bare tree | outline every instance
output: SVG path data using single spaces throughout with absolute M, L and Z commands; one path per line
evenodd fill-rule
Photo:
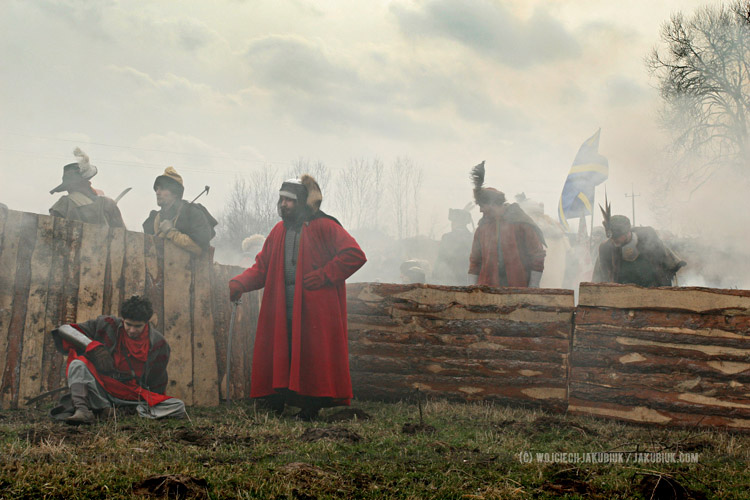
M 379 222 L 380 201 L 383 189 L 383 164 L 379 159 L 375 158 L 370 161 L 363 159 L 352 159 L 339 177 L 337 188 L 337 204 L 340 211 L 340 216 L 345 220 L 345 225 L 354 230 L 362 229 L 367 226 L 371 228 L 378 228 Z
M 321 161 L 312 161 L 308 159 L 300 158 L 292 162 L 292 166 L 288 173 L 288 178 L 298 178 L 304 174 L 308 174 L 315 178 L 318 183 L 325 194 L 331 187 L 330 185 L 331 173 L 328 167 Z
M 414 178 L 418 173 L 412 161 L 407 157 L 397 157 L 390 170 L 390 195 L 394 218 L 397 239 L 403 239 L 411 235 L 409 224 L 412 201 L 415 192 L 414 187 Z
M 252 215 L 257 220 L 257 227 L 254 233 L 267 234 L 279 219 L 277 208 L 278 194 L 280 183 L 278 176 L 271 168 L 264 168 L 250 173 L 250 183 L 252 187 L 250 194 L 251 198 Z
M 254 216 L 251 202 L 253 191 L 251 184 L 245 179 L 236 177 L 229 196 L 222 211 L 219 215 L 219 223 L 217 227 L 217 233 L 213 243 L 217 248 L 222 248 L 232 253 L 240 253 L 242 240 L 255 232 L 258 225 L 258 219 Z
M 420 198 L 423 178 L 423 173 L 422 169 L 418 167 L 414 167 L 414 171 L 411 177 L 411 189 L 414 206 L 414 221 L 415 235 L 419 235 Z
M 730 5 L 708 6 L 698 11 L 689 19 L 679 12 L 663 25 L 661 35 L 664 48 L 655 48 L 647 59 L 648 70 L 658 79 L 660 92 L 665 104 L 662 114 L 662 124 L 673 136 L 674 149 L 681 159 L 667 175 L 674 180 L 681 180 L 697 189 L 722 167 L 727 166 L 743 169 L 748 165 L 748 113 L 750 109 L 750 10 L 748 3 L 739 1 Z M 686 160 L 696 155 L 702 159 L 697 163 Z

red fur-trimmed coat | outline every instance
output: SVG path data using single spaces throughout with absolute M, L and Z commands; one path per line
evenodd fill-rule
M 286 305 L 284 275 L 284 254 L 286 230 L 283 222 L 279 222 L 271 231 L 255 261 L 254 265 L 232 279 L 240 283 L 245 292 L 264 288 L 255 341 L 251 379 L 251 397 L 261 397 L 273 394 L 280 389 L 287 389 L 304 396 L 329 397 L 347 405 L 352 393 L 349 365 L 345 280 L 366 262 L 366 257 L 352 236 L 333 218 L 318 211 L 315 217 L 302 225 L 296 269 L 291 339 L 291 345 L 287 339 Z M 309 273 L 317 273 L 326 283 L 320 288 L 312 291 L 303 287 L 303 278 Z
M 469 274 L 479 275 L 477 285 L 500 286 L 499 263 L 497 247 L 498 231 L 500 235 L 508 287 L 528 287 L 531 271 L 543 272 L 546 253 L 541 232 L 517 205 L 509 205 L 504 214 L 498 219 L 485 216 L 479 221 L 474 237 L 470 259 Z

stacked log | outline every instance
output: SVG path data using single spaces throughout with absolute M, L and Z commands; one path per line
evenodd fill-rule
M 441 286 L 417 284 L 402 285 L 369 283 L 347 284 L 348 319 L 351 373 L 355 398 L 392 400 L 412 398 L 417 389 L 424 394 L 458 400 L 490 400 L 509 404 L 534 406 L 561 410 L 566 407 L 567 387 L 567 362 L 574 306 L 573 292 L 568 290 Z
M 581 283 L 571 359 L 569 412 L 610 417 L 635 422 L 690 426 L 697 425 L 750 430 L 750 291 L 697 288 L 662 288 L 648 289 L 627 285 Z

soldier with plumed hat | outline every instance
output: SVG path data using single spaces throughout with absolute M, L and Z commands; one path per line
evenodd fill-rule
M 605 202 L 606 208 L 600 206 L 603 216 L 603 223 L 608 239 L 599 245 L 597 258 L 592 279 L 593 282 L 608 282 L 624 284 L 633 284 L 646 287 L 671 286 L 677 272 L 686 265 L 661 239 L 653 228 L 646 226 L 632 227 L 628 217 L 621 215 L 612 215 L 609 203 Z
M 539 228 L 517 203 L 507 204 L 504 193 L 494 188 L 484 186 L 485 169 L 483 161 L 472 169 L 475 201 L 483 215 L 475 232 L 470 258 L 469 275 L 470 283 L 499 287 L 539 287 L 543 271 L 546 253 L 544 236 Z
M 88 156 L 79 147 L 73 151 L 78 161 L 64 165 L 61 184 L 50 190 L 50 194 L 67 191 L 49 210 L 50 215 L 91 224 L 105 224 L 111 227 L 124 227 L 123 219 L 115 201 L 97 192 L 91 185 L 90 179 L 98 173 L 97 167 L 91 164 Z

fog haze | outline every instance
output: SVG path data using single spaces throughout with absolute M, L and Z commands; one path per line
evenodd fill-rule
M 659 41 L 659 27 L 677 9 L 687 14 L 712 2 L 688 0 L 615 2 L 490 0 L 368 1 L 110 1 L 40 0 L 32 2 L 7 0 L 0 7 L 0 93 L 3 202 L 13 209 L 45 214 L 57 198 L 47 193 L 60 182 L 63 164 L 75 161 L 71 151 L 79 145 L 100 169 L 92 184 L 112 198 L 128 186 L 134 189 L 119 203 L 127 228 L 137 230 L 155 204 L 152 180 L 171 164 L 184 177 L 188 200 L 210 184 L 211 192 L 202 202 L 218 216 L 235 178 L 262 167 L 285 173 L 298 158 L 324 163 L 335 177 L 353 158 L 379 158 L 386 166 L 405 156 L 425 172 L 420 205 L 420 233 L 436 238 L 448 230 L 447 209 L 462 207 L 472 199 L 468 172 L 475 163 L 486 160 L 487 184 L 512 195 L 522 192 L 545 205 L 545 212 L 556 219 L 556 206 L 570 166 L 581 143 L 601 127 L 600 153 L 609 158 L 610 176 L 605 186 L 614 212 L 631 216 L 631 200 L 624 195 L 636 189 L 636 222 L 692 237 L 703 234 L 744 247 L 749 242 L 746 231 L 737 231 L 748 219 L 743 173 L 725 173 L 695 193 L 685 186 L 668 193 L 658 181 L 669 139 L 657 126 L 660 98 L 643 60 Z M 335 196 L 335 186 L 322 186 L 324 193 Z

